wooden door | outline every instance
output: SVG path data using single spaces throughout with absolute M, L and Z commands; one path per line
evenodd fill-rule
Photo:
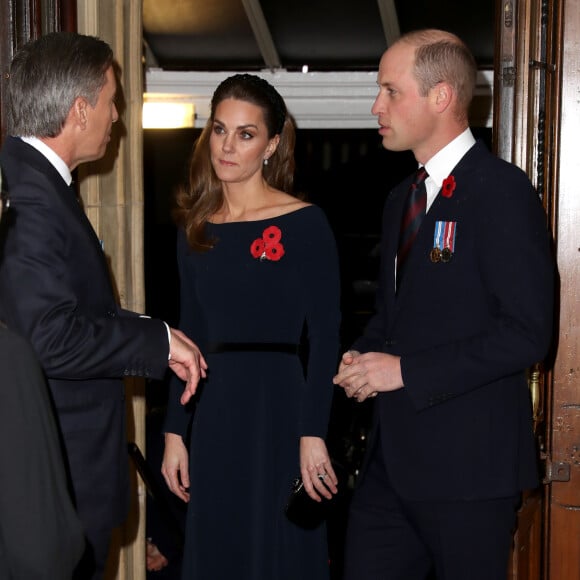
M 508 577 L 512 580 L 580 580 L 580 391 L 579 316 L 580 288 L 578 231 L 580 227 L 579 160 L 577 149 L 580 136 L 580 43 L 580 4 L 575 0 L 497 0 L 496 80 L 494 94 L 494 141 L 497 154 L 520 166 L 528 173 L 544 204 L 554 240 L 554 248 L 559 270 L 558 298 L 555 315 L 556 321 L 552 351 L 545 362 L 530 370 L 529 380 L 534 410 L 534 421 L 543 476 L 542 489 L 527 493 L 519 513 Z
M 553 68 L 547 59 L 550 22 L 544 10 L 541 0 L 499 0 L 496 5 L 497 23 L 495 73 L 493 143 L 497 154 L 525 170 L 535 186 L 548 214 L 552 201 L 552 191 L 546 187 L 551 170 L 550 157 L 545 154 L 552 136 L 548 129 L 554 121 L 549 92 Z M 518 513 L 518 523 L 514 538 L 507 580 L 538 580 L 542 579 L 544 536 L 545 490 L 541 488 L 524 493 L 522 505 Z M 550 384 L 543 365 L 539 364 L 528 372 L 534 419 L 534 426 L 539 452 L 544 457 L 549 417 Z
M 546 491 L 546 520 L 545 571 L 547 580 L 580 580 L 580 233 L 580 155 L 578 151 L 580 140 L 580 2 L 576 0 L 554 0 L 555 24 L 554 61 L 556 68 L 554 93 L 558 93 L 558 122 L 554 130 L 556 136 L 553 154 L 555 169 L 551 186 L 555 193 L 553 203 L 552 220 L 559 274 L 560 299 L 558 317 L 558 339 L 551 371 L 550 429 L 546 443 L 546 460 L 551 476 Z

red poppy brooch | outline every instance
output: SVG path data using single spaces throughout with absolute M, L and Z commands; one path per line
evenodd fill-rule
M 262 261 L 267 260 L 274 261 L 278 261 L 285 255 L 284 247 L 280 242 L 282 235 L 281 230 L 275 226 L 268 226 L 263 232 L 262 237 L 253 241 L 250 247 L 250 252 L 253 257 Z
M 451 198 L 456 187 L 455 179 L 453 175 L 449 175 L 443 182 L 442 187 L 442 195 L 447 198 Z

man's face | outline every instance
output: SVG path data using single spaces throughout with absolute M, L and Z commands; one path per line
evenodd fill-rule
M 116 81 L 112 66 L 106 72 L 106 81 L 99 93 L 97 102 L 94 107 L 87 101 L 86 110 L 86 124 L 79 148 L 79 157 L 77 165 L 80 163 L 100 159 L 105 154 L 107 145 L 110 139 L 112 124 L 118 120 L 118 114 L 115 102 L 116 90 Z
M 382 137 L 382 143 L 385 148 L 394 151 L 412 150 L 416 158 L 421 161 L 421 152 L 425 147 L 434 131 L 435 121 L 431 105 L 430 93 L 423 97 L 420 93 L 418 83 L 413 73 L 414 69 L 415 47 L 405 42 L 401 42 L 392 46 L 383 56 L 380 63 L 377 81 L 379 92 L 371 109 L 373 114 L 377 116 L 380 127 L 379 133 Z

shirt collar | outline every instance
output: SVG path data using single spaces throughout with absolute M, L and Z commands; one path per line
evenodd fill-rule
M 448 177 L 454 168 L 471 147 L 475 144 L 475 139 L 470 129 L 468 128 L 434 155 L 425 165 L 425 167 L 429 175 L 430 180 L 440 189 L 445 178 Z
M 72 175 L 66 163 L 47 145 L 37 137 L 21 137 L 22 140 L 40 152 L 54 167 L 68 186 L 72 183 Z

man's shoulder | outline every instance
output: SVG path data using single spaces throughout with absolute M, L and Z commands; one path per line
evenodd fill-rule
M 36 150 L 18 138 L 8 136 L 0 152 L 0 161 L 3 173 L 7 181 L 8 187 L 13 187 L 24 181 L 33 181 L 42 175 L 44 176 L 49 168 L 48 161 Z
M 31 153 L 35 150 L 17 137 L 7 136 L 1 149 L 0 150 L 0 157 L 3 162 L 12 162 L 21 161 L 24 157 L 24 159 L 28 158 L 27 153 Z
M 477 174 L 481 183 L 500 182 L 507 180 L 512 181 L 517 181 L 529 183 L 529 179 L 524 171 L 516 165 L 493 154 L 482 141 L 477 141 L 473 146 L 458 163 L 454 172 L 473 172 Z
M 66 190 L 66 185 L 58 172 L 42 154 L 26 143 L 17 138 L 8 138 L 0 152 L 0 164 L 2 168 L 3 182 L 15 204 L 27 202 L 35 205 L 52 206 L 55 199 L 61 197 L 61 193 Z

